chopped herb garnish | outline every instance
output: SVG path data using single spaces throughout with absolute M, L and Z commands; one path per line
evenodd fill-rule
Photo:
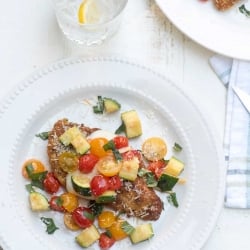
M 146 183 L 148 187 L 156 187 L 158 183 L 153 173 L 152 172 L 148 172 L 148 174 L 147 172 L 145 176 L 146 178 Z
M 33 188 L 32 184 L 29 184 L 25 185 L 26 189 L 29 193 L 35 192 L 34 188 Z
M 110 231 L 108 229 L 105 233 L 105 235 L 109 237 L 110 238 L 112 238 L 112 235 Z
M 41 133 L 34 135 L 37 137 L 38 137 L 43 140 L 47 140 L 49 135 L 49 132 L 41 132 Z
M 94 220 L 95 216 L 93 214 L 86 211 L 83 211 L 83 215 L 88 219 L 92 221 Z
M 63 205 L 63 200 L 60 196 L 58 197 L 57 197 L 55 201 L 57 206 L 62 207 Z
M 246 10 L 245 4 L 243 4 L 239 7 L 239 11 L 247 17 L 250 17 L 250 12 L 247 8 Z
M 42 217 L 39 219 L 41 219 L 43 223 L 47 226 L 46 232 L 49 234 L 55 233 L 54 232 L 58 229 L 59 229 L 55 224 L 52 218 L 48 218 Z
M 144 168 L 140 168 L 138 172 L 138 176 L 141 177 L 145 175 L 145 174 L 149 172 L 148 170 Z
M 158 182 L 157 181 L 153 173 L 150 171 L 144 168 L 141 168 L 138 172 L 138 176 L 141 177 L 143 177 L 145 180 L 148 187 L 156 187 Z
M 122 121 L 122 123 L 115 132 L 115 134 L 122 134 L 120 133 L 125 132 L 125 125 Z
M 133 232 L 135 228 L 126 221 L 124 221 L 121 226 L 121 227 L 126 234 L 129 235 Z
M 122 160 L 122 157 L 119 151 L 115 148 L 115 144 L 113 140 L 108 141 L 104 146 L 103 144 L 103 148 L 105 151 L 112 150 L 113 153 L 116 160 L 118 161 Z
M 33 165 L 30 163 L 29 165 L 25 166 L 25 168 L 27 172 L 29 178 L 31 178 L 32 175 L 34 171 Z
M 102 97 L 103 96 L 98 96 L 97 99 L 98 97 L 97 105 L 93 106 L 93 112 L 97 114 L 103 114 L 104 110 L 104 101 Z
M 167 197 L 168 202 L 172 205 L 176 207 L 180 206 L 179 205 L 177 199 L 176 193 L 174 192 L 170 192 L 168 196 Z
M 47 171 L 42 171 L 44 172 L 37 173 L 33 173 L 29 175 L 29 177 L 31 180 L 31 185 L 34 186 L 35 186 L 43 190 L 44 189 L 43 184 L 43 182 L 47 174 Z M 27 167 L 26 168 L 27 170 Z
M 174 148 L 174 151 L 178 152 L 182 151 L 182 145 L 181 147 L 178 143 L 174 143 L 173 150 Z
M 102 211 L 103 209 L 103 205 L 100 203 L 95 202 L 97 201 L 90 201 L 88 205 L 88 206 L 91 210 L 94 216 L 95 216 L 99 215 Z

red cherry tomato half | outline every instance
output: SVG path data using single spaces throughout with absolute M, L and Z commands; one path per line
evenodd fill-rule
M 117 136 L 113 138 L 114 143 L 116 148 L 119 149 L 125 147 L 127 147 L 129 144 L 128 138 L 124 136 Z
M 50 206 L 51 209 L 57 211 L 61 212 L 65 212 L 66 211 L 62 205 L 63 205 L 63 201 L 60 196 L 52 196 L 49 202 Z
M 150 162 L 148 166 L 148 170 L 149 170 L 158 178 L 160 177 L 166 164 L 164 161 L 160 160 L 152 162 Z
M 56 178 L 52 172 L 48 172 L 43 182 L 44 190 L 49 193 L 52 194 L 56 193 L 59 189 L 60 188 L 60 184 L 58 180 Z
M 91 172 L 93 169 L 96 163 L 98 162 L 99 158 L 93 154 L 86 154 L 82 156 L 81 156 L 79 160 L 79 169 L 82 173 L 86 173 L 86 174 Z
M 111 190 L 115 190 L 113 191 L 120 189 L 121 185 L 122 187 L 122 182 L 119 176 L 116 175 L 111 177 L 108 179 L 108 189 Z
M 82 228 L 86 228 L 92 225 L 94 221 L 95 218 L 90 208 L 84 207 L 77 207 L 72 213 L 72 218 L 73 220 L 78 226 Z
M 99 245 L 101 249 L 102 250 L 106 250 L 110 248 L 115 242 L 116 241 L 112 238 L 111 238 L 104 233 L 101 233 L 100 236 L 99 241 Z
M 125 151 L 122 155 L 122 158 L 125 160 L 131 160 L 135 157 L 137 157 L 139 161 L 140 166 L 142 167 L 144 165 L 143 160 L 143 159 L 141 151 L 137 150 L 130 150 L 126 152 Z
M 90 183 L 90 185 L 91 191 L 93 195 L 98 196 L 105 192 L 107 189 L 108 191 L 108 179 L 105 177 L 101 175 L 97 175 L 93 177 Z

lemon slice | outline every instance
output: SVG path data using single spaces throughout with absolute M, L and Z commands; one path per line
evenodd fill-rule
M 78 19 L 79 23 L 84 24 L 95 24 L 100 22 L 101 20 L 101 12 L 102 14 L 100 7 L 97 2 L 97 0 L 84 0 L 80 5 L 78 11 Z

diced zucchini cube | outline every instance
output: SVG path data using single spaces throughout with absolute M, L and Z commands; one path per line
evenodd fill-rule
M 129 138 L 132 138 L 140 136 L 142 133 L 142 128 L 140 119 L 136 111 L 135 110 L 131 110 L 129 111 L 124 112 L 121 114 L 121 118 L 123 122 L 124 123 L 126 136 Z
M 29 194 L 29 198 L 31 209 L 36 212 L 49 210 L 49 203 L 47 199 L 43 194 L 36 192 L 32 192 Z
M 119 176 L 124 179 L 132 181 L 134 181 L 137 177 L 139 166 L 139 162 L 138 158 L 134 157 L 133 159 L 129 160 L 124 160 L 122 163 L 121 168 L 119 172 Z
M 164 170 L 163 173 L 177 177 L 180 175 L 184 168 L 184 163 L 176 158 L 175 157 L 171 157 Z
M 80 234 L 76 236 L 76 242 L 82 247 L 86 248 L 90 246 L 96 242 L 100 237 L 100 234 L 94 225 L 91 225 L 91 226 L 83 230 L 82 230 Z
M 134 244 L 147 240 L 154 236 L 153 228 L 151 223 L 148 223 L 146 224 L 139 225 L 132 231 L 133 232 L 129 235 L 132 242 Z

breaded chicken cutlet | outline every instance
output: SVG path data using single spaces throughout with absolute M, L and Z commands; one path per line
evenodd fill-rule
M 144 220 L 157 220 L 160 216 L 163 209 L 163 204 L 160 198 L 158 197 L 153 189 L 148 187 L 143 179 L 143 178 L 138 177 L 135 181 L 131 182 L 132 181 L 124 181 L 123 186 L 117 192 L 116 200 L 108 205 L 116 211 L 123 212 L 129 217 L 136 217 L 140 218 Z
M 114 202 L 107 204 L 109 207 L 118 212 L 125 213 L 129 217 L 133 216 L 145 220 L 157 220 L 160 216 L 163 209 L 163 204 L 161 200 L 157 195 L 153 188 L 149 188 L 145 182 L 143 178 L 139 177 L 134 181 L 130 181 L 124 180 L 121 188 L 116 191 L 116 199 Z M 74 148 L 70 145 L 65 147 L 61 142 L 59 138 L 64 132 L 70 128 L 75 126 L 79 128 L 86 137 L 99 128 L 91 128 L 87 127 L 82 124 L 79 124 L 68 121 L 68 119 L 62 119 L 57 121 L 54 125 L 52 130 L 50 131 L 48 139 L 47 152 L 52 171 L 61 184 L 66 188 L 66 178 L 67 174 L 60 166 L 58 162 L 59 157 L 61 153 L 66 152 L 74 152 Z

